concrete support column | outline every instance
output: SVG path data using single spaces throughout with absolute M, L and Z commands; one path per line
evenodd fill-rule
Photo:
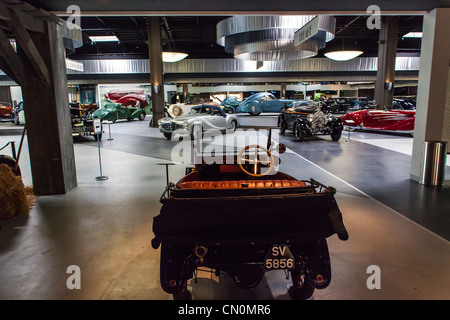
M 394 16 L 389 16 L 385 17 L 384 16 L 379 35 L 378 62 L 377 74 L 374 97 L 380 109 L 384 109 L 385 106 L 392 106 L 393 90 L 393 86 L 395 78 L 395 62 L 398 37 L 398 17 Z
M 161 31 L 161 26 L 160 17 L 147 17 L 148 35 L 149 56 L 150 64 L 150 81 L 152 86 L 151 90 L 152 96 L 152 111 L 153 115 L 150 124 L 151 127 L 158 127 L 157 119 L 158 120 L 164 117 L 164 109 L 165 105 L 164 92 L 163 67 L 162 56 Z
M 77 186 L 76 171 L 72 136 L 66 75 L 65 52 L 63 45 L 61 26 L 53 22 L 45 22 L 45 33 L 30 33 L 31 38 L 48 71 L 49 84 L 45 84 L 33 69 L 21 47 L 17 48 L 18 55 L 25 64 L 25 80 L 22 85 L 24 108 L 27 116 L 26 124 L 34 193 L 38 195 L 45 195 L 64 194 Z
M 184 83 L 183 86 L 183 102 L 186 103 L 188 98 L 188 89 L 189 85 L 186 83 Z
M 286 97 L 286 83 L 281 83 L 280 97 L 281 99 L 285 99 Z
M 423 28 L 419 74 L 417 99 L 411 171 L 410 176 L 412 180 L 419 181 L 421 170 L 421 166 L 424 158 L 423 149 L 424 142 L 435 141 L 443 141 L 443 137 L 448 136 L 444 129 L 444 123 L 445 115 L 448 114 L 450 106 L 446 107 L 447 89 L 447 84 L 449 80 L 450 44 L 450 38 L 448 34 L 450 27 L 450 8 L 437 8 L 424 15 Z

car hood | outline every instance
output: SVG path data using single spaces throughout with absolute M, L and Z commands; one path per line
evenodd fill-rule
M 190 115 L 185 115 L 174 118 L 173 120 L 182 122 L 183 121 L 192 119 L 200 117 L 211 116 L 208 114 L 194 114 Z
M 115 110 L 112 108 L 102 108 L 97 110 L 91 115 L 94 117 L 98 116 L 99 117 L 103 116 Z

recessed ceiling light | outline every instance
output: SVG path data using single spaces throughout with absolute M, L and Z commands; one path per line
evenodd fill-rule
M 330 59 L 338 61 L 345 61 L 350 60 L 357 57 L 363 53 L 362 51 L 350 50 L 345 50 L 341 51 L 334 51 L 325 53 L 325 56 Z
M 112 35 L 113 36 L 89 36 L 90 40 L 94 42 L 119 42 L 119 40 L 116 36 Z

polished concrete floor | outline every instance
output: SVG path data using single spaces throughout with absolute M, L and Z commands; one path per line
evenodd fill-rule
M 168 300 L 172 297 L 161 289 L 159 279 L 159 251 L 151 247 L 153 217 L 157 215 L 161 206 L 159 200 L 166 183 L 165 167 L 159 164 L 170 162 L 172 151 L 177 142 L 167 141 L 157 129 L 149 128 L 148 116 L 146 121 L 118 122 L 105 129 L 101 146 L 102 175 L 109 177 L 107 181 L 95 181 L 100 174 L 97 143 L 90 137 L 75 139 L 74 148 L 77 167 L 78 187 L 64 195 L 37 197 L 35 204 L 28 216 L 0 222 L 0 299 L 87 299 Z M 314 178 L 337 189 L 336 199 L 341 210 L 350 236 L 349 241 L 340 241 L 335 235 L 328 238 L 333 276 L 330 286 L 314 293 L 314 300 L 450 299 L 450 184 L 448 180 L 442 188 L 425 187 L 408 179 L 412 137 L 358 132 L 344 133 L 340 141 L 335 143 L 328 136 L 310 138 L 307 142 L 297 143 L 289 132 L 284 136 L 273 135 L 289 148 L 283 156 L 280 170 L 301 179 Z M 287 287 L 290 283 L 283 272 L 273 271 L 267 273 L 259 285 L 251 290 L 239 290 L 227 275 L 222 275 L 216 280 L 205 276 L 190 284 L 195 299 L 202 300 L 256 299 L 277 300 L 288 300 Z M 81 289 L 68 289 L 66 282 L 71 275 L 66 269 L 74 264 L 81 269 Z M 25 185 L 32 185 L 26 139 L 20 162 Z M 0 148 L 8 141 L 20 142 L 20 133 L 5 124 L 0 140 Z M 367 269 L 373 265 L 379 266 L 381 289 L 368 289 L 367 282 L 371 275 Z M 186 164 L 170 166 L 169 179 L 175 182 L 184 175 Z M 7 147 L 2 153 L 10 153 Z M 237 136 L 247 133 L 237 132 Z

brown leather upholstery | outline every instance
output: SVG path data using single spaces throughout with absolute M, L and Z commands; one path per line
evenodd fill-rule
M 302 181 L 294 180 L 235 180 L 231 181 L 198 181 L 184 182 L 177 184 L 178 188 L 183 189 L 237 189 L 260 188 L 275 188 L 298 187 L 305 187 L 306 183 Z

